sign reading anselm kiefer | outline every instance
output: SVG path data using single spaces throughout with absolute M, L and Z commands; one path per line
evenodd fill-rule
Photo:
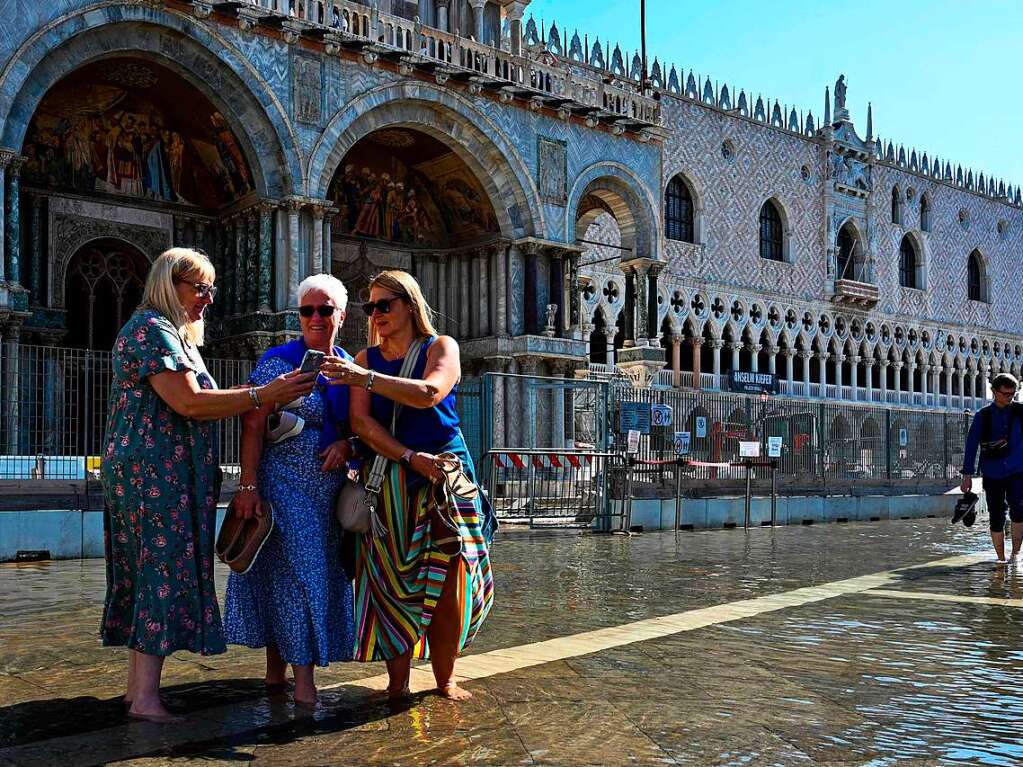
M 730 370 L 728 377 L 729 389 L 734 392 L 753 394 L 777 394 L 779 390 L 777 374 Z

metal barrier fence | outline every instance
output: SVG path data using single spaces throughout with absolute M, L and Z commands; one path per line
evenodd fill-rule
M 483 379 L 483 449 L 592 450 L 625 454 L 627 433 L 622 429 L 621 415 L 626 403 L 669 405 L 672 410 L 671 424 L 653 426 L 640 439 L 637 459 L 660 462 L 675 457 L 675 432 L 689 432 L 688 473 L 692 480 L 743 479 L 743 470 L 722 465 L 738 460 L 740 442 L 759 442 L 762 456 L 767 456 L 769 437 L 780 437 L 783 445 L 778 472 L 781 480 L 794 478 L 818 484 L 869 480 L 883 482 L 931 480 L 951 481 L 959 474 L 970 415 L 964 413 L 763 397 L 731 393 L 638 388 L 619 380 L 572 379 L 486 373 Z M 651 473 L 664 474 L 663 469 L 650 469 Z
M 0 379 L 3 391 L 0 412 L 0 479 L 86 479 L 98 466 L 103 444 L 112 376 L 110 352 L 26 345 L 21 344 L 15 357 L 5 351 L 0 357 Z M 238 471 L 240 419 L 227 419 L 216 423 L 221 464 L 228 473 Z M 247 360 L 206 359 L 206 364 L 211 376 L 223 387 L 245 383 L 254 364 Z
M 596 521 L 597 528 L 611 530 L 612 506 L 611 502 L 612 472 L 617 471 L 624 478 L 622 457 L 614 453 L 577 451 L 517 450 L 494 449 L 488 452 L 485 458 L 485 485 L 497 516 L 504 521 L 528 521 L 531 527 L 551 526 L 564 527 L 592 527 Z
M 781 437 L 783 445 L 778 474 L 818 482 L 869 480 L 953 480 L 961 469 L 966 432 L 969 426 L 969 414 L 896 409 L 823 402 L 783 400 L 736 394 L 632 388 L 611 384 L 612 449 L 625 452 L 626 434 L 620 427 L 623 403 L 664 404 L 672 407 L 672 424 L 652 427 L 640 438 L 638 459 L 661 460 L 675 456 L 674 433 L 688 431 L 692 478 L 704 479 L 742 478 L 742 469 L 703 466 L 699 463 L 727 463 L 739 460 L 740 442 L 759 442 L 761 455 L 766 457 L 769 437 Z

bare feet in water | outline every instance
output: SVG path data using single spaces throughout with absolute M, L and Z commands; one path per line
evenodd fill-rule
M 463 701 L 473 698 L 472 693 L 458 686 L 453 682 L 438 686 L 438 694 L 447 699 L 455 701 Z

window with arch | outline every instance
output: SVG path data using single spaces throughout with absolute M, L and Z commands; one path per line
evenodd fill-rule
M 892 188 L 891 213 L 891 221 L 895 224 L 902 224 L 902 197 L 899 189 L 897 186 Z
M 920 229 L 928 233 L 931 229 L 931 207 L 928 195 L 922 194 L 920 198 Z
M 759 217 L 759 239 L 760 257 L 775 261 L 783 261 L 784 249 L 784 235 L 782 217 L 777 205 L 771 200 L 767 200 L 761 207 Z
M 859 239 L 853 226 L 850 222 L 846 222 L 839 230 L 837 238 L 836 269 L 836 279 L 863 281 L 864 277 L 862 265 L 862 253 L 859 243 Z
M 985 270 L 982 257 L 978 251 L 975 250 L 970 253 L 968 263 L 968 299 L 973 301 L 988 302 L 988 295 Z
M 669 239 L 693 243 L 695 239 L 695 213 L 692 195 L 686 182 L 679 176 L 675 176 L 669 183 L 665 192 L 665 236 Z
M 919 261 L 914 243 L 908 234 L 902 238 L 899 254 L 899 279 L 900 287 L 918 289 L 922 287 L 921 282 L 918 278 Z

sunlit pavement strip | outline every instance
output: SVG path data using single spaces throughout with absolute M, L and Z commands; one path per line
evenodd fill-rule
M 934 601 L 1003 606 L 1018 608 L 1023 608 L 1023 600 L 1017 599 L 996 598 L 913 591 L 902 591 L 882 589 L 870 590 L 869 595 L 891 598 L 911 599 L 927 601 Z
M 655 639 L 843 596 L 867 592 L 885 596 L 1018 605 L 1016 600 L 958 597 L 887 590 L 900 575 L 921 569 L 966 567 L 991 560 L 989 553 L 957 556 L 820 585 L 668 615 L 534 643 L 466 656 L 458 660 L 458 681 L 478 680 L 555 661 L 582 656 L 647 640 Z M 90 733 L 59 739 L 0 749 L 0 764 L 11 762 L 17 765 L 52 765 L 53 753 L 74 753 L 77 765 L 101 764 L 113 759 L 121 760 L 187 744 L 211 741 L 237 733 L 249 732 L 294 721 L 296 713 L 289 705 L 261 702 L 250 705 L 233 705 L 204 709 L 191 718 L 186 728 L 165 728 L 144 723 L 134 723 Z M 351 692 L 355 698 L 386 688 L 386 673 L 360 680 L 321 687 L 321 691 L 335 689 L 340 693 Z M 411 691 L 422 692 L 435 687 L 428 665 L 412 670 Z

